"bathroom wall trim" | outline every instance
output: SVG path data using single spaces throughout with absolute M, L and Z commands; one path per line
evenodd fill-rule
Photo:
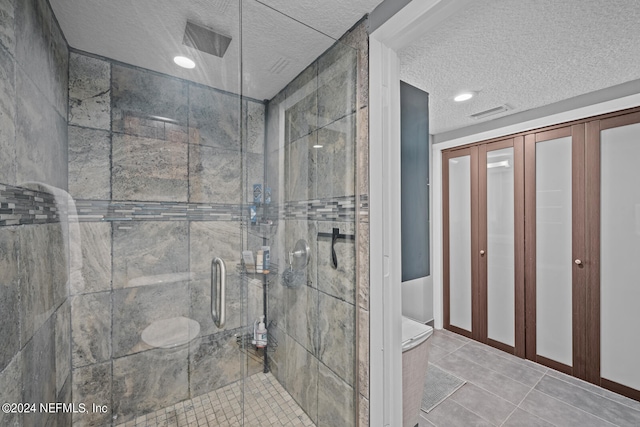
M 377 172 L 371 174 L 370 187 L 370 266 L 371 283 L 370 288 L 371 319 L 370 362 L 371 382 L 370 418 L 372 426 L 402 425 L 401 302 L 401 257 L 400 232 L 400 147 L 397 143 L 400 139 L 400 83 L 397 51 L 469 4 L 470 0 L 413 0 L 370 34 L 370 118 L 370 170 Z M 434 268 L 439 260 L 434 259 Z

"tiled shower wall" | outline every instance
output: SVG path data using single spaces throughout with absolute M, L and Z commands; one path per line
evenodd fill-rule
M 269 102 L 267 109 L 267 180 L 273 188 L 274 196 L 287 212 L 299 210 L 299 206 L 323 206 L 316 211 L 306 210 L 280 219 L 275 242 L 278 266 L 281 272 L 288 268 L 288 253 L 299 239 L 306 239 L 311 249 L 311 261 L 303 272 L 302 282 L 292 287 L 285 286 L 282 277 L 271 282 L 269 297 L 269 318 L 275 325 L 271 330 L 279 343 L 271 358 L 273 374 L 318 426 L 351 426 L 359 420 L 360 425 L 368 425 L 368 219 L 367 211 L 368 173 L 367 79 L 368 65 L 366 22 L 361 22 Z M 338 240 L 335 246 L 338 267 L 331 266 L 331 238 L 318 237 L 318 233 L 330 233 L 336 227 L 343 234 L 358 236 L 358 240 Z
M 67 87 L 68 51 L 65 39 L 46 0 L 0 0 L 0 344 L 0 401 L 4 403 L 37 402 L 71 402 L 70 349 L 70 316 L 66 221 L 67 157 Z M 39 413 L 23 414 L 1 412 L 0 426 L 68 425 L 69 415 Z
M 236 266 L 241 259 L 242 242 L 247 239 L 241 223 L 243 197 L 249 197 L 252 182 L 263 182 L 264 104 L 207 87 L 74 51 L 70 56 L 69 113 L 69 190 L 75 201 L 78 217 L 72 217 L 72 253 L 80 255 L 72 260 L 71 277 L 73 400 L 103 402 L 112 410 L 108 414 L 74 415 L 74 425 L 100 425 L 115 417 L 116 424 L 237 381 L 243 374 L 262 370 L 259 363 L 251 359 L 245 367 L 234 336 L 246 322 L 241 316 L 241 307 L 246 306 L 248 296 L 253 305 L 262 305 L 262 291 L 258 282 L 242 280 Z M 156 321 L 178 317 L 188 318 L 199 322 L 199 335 L 188 345 L 173 349 L 154 348 L 141 338 L 145 328 Z M 215 255 L 225 259 L 228 271 L 226 327 L 219 329 L 212 322 L 209 309 L 210 263 Z M 246 139 L 242 151 L 239 143 L 241 122 Z

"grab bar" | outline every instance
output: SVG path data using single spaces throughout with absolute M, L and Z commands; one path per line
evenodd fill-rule
M 220 257 L 215 257 L 211 263 L 211 313 L 212 319 L 217 327 L 220 328 L 224 327 L 225 323 L 225 313 L 226 297 L 225 293 L 226 287 L 226 266 L 224 261 Z M 218 274 L 219 272 L 220 280 L 218 280 Z

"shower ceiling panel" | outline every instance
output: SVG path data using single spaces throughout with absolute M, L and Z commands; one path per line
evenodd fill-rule
M 240 36 L 238 0 L 187 0 L 183 1 L 165 0 L 49 0 L 70 46 L 76 49 L 236 93 L 239 93 Z M 270 99 L 335 41 L 326 34 L 337 39 L 359 19 L 378 5 L 382 0 L 358 0 L 347 2 L 339 0 L 285 2 L 278 0 L 266 0 L 262 4 L 254 0 L 242 0 L 242 24 L 243 94 L 256 99 Z M 212 29 L 233 39 L 223 59 L 182 45 L 187 20 Z M 177 55 L 192 56 L 198 66 L 192 70 L 185 70 L 175 65 L 172 58 Z M 299 22 L 277 12 L 274 8 L 290 14 Z M 309 26 L 316 28 L 319 32 L 312 30 Z

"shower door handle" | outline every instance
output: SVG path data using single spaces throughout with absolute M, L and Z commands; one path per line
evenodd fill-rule
M 212 320 L 218 328 L 224 327 L 225 323 L 226 289 L 226 266 L 223 260 L 216 256 L 211 263 L 211 312 Z

